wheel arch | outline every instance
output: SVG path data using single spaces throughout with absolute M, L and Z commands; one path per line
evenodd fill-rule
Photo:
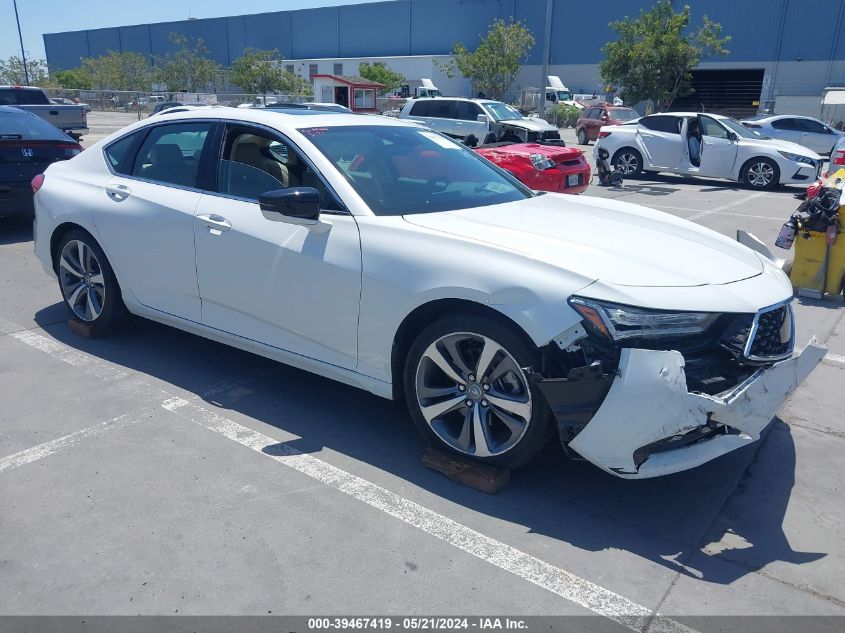
M 50 238 L 50 252 L 52 267 L 55 272 L 58 264 L 58 248 L 61 241 L 64 236 L 71 231 L 76 230 L 82 231 L 91 237 L 95 242 L 99 243 L 94 235 L 83 226 L 74 222 L 65 222 L 58 225 L 53 231 Z
M 394 401 L 403 399 L 402 377 L 407 356 L 415 339 L 424 328 L 438 319 L 448 315 L 470 315 L 485 316 L 513 329 L 516 334 L 524 338 L 528 344 L 533 346 L 534 342 L 522 326 L 508 316 L 492 307 L 471 300 L 454 298 L 440 298 L 419 305 L 404 318 L 395 333 L 391 350 L 391 371 L 393 395 Z

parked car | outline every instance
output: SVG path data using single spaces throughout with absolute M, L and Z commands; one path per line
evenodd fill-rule
M 582 193 L 589 186 L 591 169 L 581 149 L 537 144 L 533 143 L 527 144 L 496 144 L 475 148 L 476 152 L 496 165 L 508 172 L 532 190 L 574 194 Z
M 331 111 L 347 113 L 352 113 L 350 109 L 340 104 L 332 103 L 309 102 L 305 103 L 275 102 L 262 106 L 267 109 L 304 110 L 314 110 Z
M 652 173 L 666 172 L 705 177 L 724 178 L 744 183 L 755 189 L 769 189 L 781 184 L 808 184 L 820 175 L 823 162 L 818 154 L 802 146 L 786 141 L 763 139 L 734 119 L 714 114 L 690 113 L 666 113 L 651 115 L 640 119 L 635 123 L 601 127 L 595 150 L 602 146 L 608 150 L 612 166 L 626 176 L 636 175 L 644 171 Z M 699 141 L 700 153 L 698 165 L 690 150 L 690 141 L 693 137 Z
M 68 98 L 60 97 L 55 98 L 50 98 L 50 102 L 60 105 L 77 105 L 81 106 L 86 113 L 90 113 L 91 109 L 89 104 L 81 102 L 78 100 L 75 101 Z
M 175 108 L 207 108 L 212 106 L 204 102 L 188 102 L 170 101 L 168 102 L 160 102 L 156 104 L 148 118 L 154 116 L 164 113 L 169 112 Z
M 107 333 L 127 311 L 392 398 L 403 397 L 421 434 L 442 449 L 509 468 L 528 463 L 556 430 L 563 444 L 613 475 L 641 479 L 687 469 L 757 440 L 781 404 L 827 352 L 815 341 L 796 353 L 790 281 L 772 262 L 737 242 L 683 219 L 620 201 L 546 193 L 539 196 L 461 144 L 425 128 L 388 118 L 329 113 L 295 114 L 257 109 L 196 109 L 140 121 L 100 141 L 69 162 L 51 165 L 36 186 L 35 252 L 48 274 L 56 276 L 69 315 L 96 332 Z
M 0 86 L 0 106 L 7 105 L 29 111 L 61 130 L 79 136 L 88 131 L 86 111 L 82 104 L 61 105 L 51 102 L 45 91 L 40 88 L 24 86 Z
M 606 125 L 619 125 L 636 119 L 641 116 L 633 108 L 614 106 L 604 102 L 585 108 L 582 112 L 575 125 L 578 143 L 582 145 L 588 145 L 590 141 L 597 141 L 599 129 Z
M 765 137 L 793 142 L 808 148 L 821 155 L 830 155 L 833 147 L 845 133 L 835 129 L 812 117 L 792 115 L 760 115 L 742 120 L 743 125 Z
M 845 135 L 843 135 L 834 147 L 830 156 L 830 171 L 835 171 L 836 168 L 841 167 L 845 167 Z
M 546 143 L 563 145 L 558 128 L 539 118 L 525 118 L 518 110 L 504 103 L 483 99 L 455 98 L 438 98 L 409 99 L 400 112 L 399 118 L 419 121 L 437 131 L 452 137 L 465 140 L 470 136 L 485 144 L 496 142 Z
M 6 106 L 0 106 L 0 217 L 15 215 L 31 215 L 33 211 L 33 197 L 32 180 L 44 171 L 50 164 L 71 158 L 82 151 L 82 147 L 72 138 L 32 113 L 17 108 Z

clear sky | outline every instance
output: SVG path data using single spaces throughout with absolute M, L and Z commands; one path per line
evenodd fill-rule
M 25 51 L 29 57 L 44 59 L 43 33 L 47 33 L 136 24 L 180 20 L 190 17 L 203 18 L 339 5 L 358 4 L 378 0 L 251 0 L 241 3 L 230 0 L 17 0 Z M 19 43 L 12 0 L 0 0 L 0 59 L 20 54 Z

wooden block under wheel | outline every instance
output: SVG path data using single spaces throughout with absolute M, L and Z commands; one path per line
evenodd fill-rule
M 106 336 L 111 333 L 102 328 L 94 328 L 90 325 L 84 322 L 74 319 L 68 319 L 68 324 L 69 328 L 73 333 L 83 337 L 91 339 Z
M 483 464 L 442 451 L 432 447 L 427 447 L 422 458 L 423 465 L 445 475 L 454 481 L 491 494 L 497 493 L 510 482 L 510 469 L 497 467 Z

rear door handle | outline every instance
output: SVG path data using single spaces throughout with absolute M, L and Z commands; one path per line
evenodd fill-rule
M 231 223 L 222 216 L 215 214 L 202 214 L 197 216 L 197 218 L 205 223 L 208 228 L 216 231 L 223 232 L 230 230 L 232 227 Z
M 107 185 L 105 188 L 107 195 L 113 200 L 119 202 L 126 199 L 131 195 L 131 191 L 128 186 L 120 184 L 115 184 L 113 185 Z

